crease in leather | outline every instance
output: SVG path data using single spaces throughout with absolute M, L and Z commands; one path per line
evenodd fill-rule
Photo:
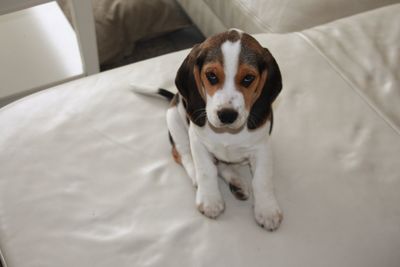
M 119 142 L 109 135 L 102 131 L 92 127 L 88 127 L 89 129 L 103 137 L 105 139 L 113 144 L 118 146 L 131 153 L 136 154 L 136 152 L 140 152 L 142 154 L 146 154 L 145 152 L 139 149 L 135 150 L 134 150 L 130 147 L 123 144 Z M 152 155 L 147 154 L 147 156 L 149 156 L 151 157 Z
M 227 28 L 227 25 L 225 23 L 224 24 L 220 18 L 209 5 L 206 1 L 205 4 L 205 5 L 209 11 L 213 14 L 215 19 L 217 19 L 220 23 L 222 25 L 226 28 Z
M 329 65 L 342 79 L 346 83 L 347 83 L 352 90 L 375 112 L 382 120 L 384 120 L 387 125 L 396 132 L 396 134 L 400 136 L 400 129 L 373 103 L 370 100 L 367 95 L 364 94 L 347 76 L 340 68 L 337 64 L 335 64 L 327 54 L 323 52 L 321 48 L 312 41 L 311 39 L 301 32 L 294 32 L 299 36 L 319 54 Z
M 257 15 L 258 14 L 253 13 L 251 9 L 239 1 L 233 1 L 233 3 L 238 5 L 239 6 L 244 10 L 245 10 L 248 15 L 254 18 L 254 22 L 258 24 L 259 27 L 267 31 L 268 32 L 272 33 L 274 32 L 272 29 L 271 25 L 268 24 L 263 22 Z
M 98 134 L 106 140 L 115 145 L 121 148 L 126 151 L 135 155 L 136 155 L 138 151 L 141 155 L 145 155 L 150 158 L 154 156 L 153 155 L 148 153 L 146 153 L 146 151 L 140 149 L 136 149 L 130 146 L 125 145 L 114 138 L 108 134 L 101 130 L 95 128 L 91 126 L 87 126 L 90 130 Z M 87 117 L 85 116 L 79 115 L 81 116 L 79 117 Z
M 7 267 L 7 265 L 2 252 L 0 249 L 0 262 L 2 267 Z

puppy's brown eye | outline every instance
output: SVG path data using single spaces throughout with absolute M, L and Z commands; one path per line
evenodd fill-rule
M 212 72 L 208 72 L 207 71 L 206 76 L 211 85 L 214 85 L 218 83 L 218 79 L 216 75 L 214 75 L 216 74 Z
M 242 86 L 247 87 L 249 87 L 254 80 L 255 80 L 255 76 L 253 75 L 247 74 L 249 75 L 247 75 L 243 78 L 241 82 Z

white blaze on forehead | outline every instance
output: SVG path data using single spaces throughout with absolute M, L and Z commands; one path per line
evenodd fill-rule
M 227 88 L 234 88 L 234 79 L 236 74 L 238 70 L 239 61 L 239 57 L 241 48 L 240 40 L 239 40 L 235 42 L 228 41 L 224 42 L 221 47 L 223 58 L 224 69 L 225 75 L 225 84 L 224 89 Z
M 248 113 L 245 108 L 245 103 L 243 95 L 239 90 L 236 90 L 235 77 L 239 68 L 239 60 L 241 49 L 241 44 L 240 39 L 234 42 L 230 41 L 226 41 L 221 45 L 221 49 L 223 60 L 223 66 L 225 77 L 223 86 L 211 96 L 207 95 L 206 108 L 206 112 L 208 120 L 214 127 L 221 127 L 225 124 L 220 119 L 218 115 L 218 111 L 227 108 L 235 110 L 238 114 L 237 119 L 231 124 L 228 127 L 235 129 L 242 127 L 246 121 L 248 116 Z
M 240 38 L 242 36 L 243 32 L 242 30 L 235 28 L 231 28 L 228 30 L 230 32 L 235 31 L 239 34 Z

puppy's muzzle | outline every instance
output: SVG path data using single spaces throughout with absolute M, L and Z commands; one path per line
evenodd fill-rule
M 221 122 L 221 123 L 226 124 L 231 124 L 236 120 L 238 116 L 238 112 L 232 109 L 225 108 L 218 111 L 217 114 L 218 117 Z

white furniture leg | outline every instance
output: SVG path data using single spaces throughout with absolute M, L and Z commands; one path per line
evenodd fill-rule
M 76 32 L 80 50 L 81 54 L 82 62 L 84 67 L 85 75 L 89 75 L 94 74 L 99 72 L 99 63 L 95 29 L 92 7 L 90 0 L 70 0 L 72 17 L 74 26 Z

